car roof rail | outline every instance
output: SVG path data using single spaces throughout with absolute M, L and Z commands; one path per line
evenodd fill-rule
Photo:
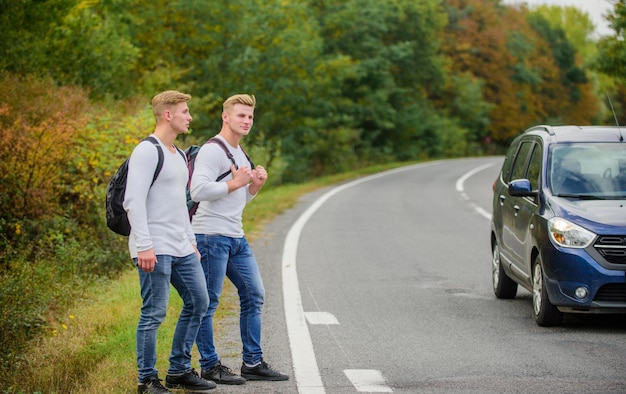
M 552 126 L 548 125 L 536 125 L 526 130 L 525 133 L 533 131 L 545 131 L 550 135 L 554 136 L 556 134 L 555 133 Z

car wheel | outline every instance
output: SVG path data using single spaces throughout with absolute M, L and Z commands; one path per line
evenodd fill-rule
M 506 299 L 511 299 L 515 297 L 518 285 L 511 279 L 507 275 L 502 267 L 501 262 L 498 243 L 496 242 L 493 247 L 492 264 L 492 281 L 494 293 L 497 298 Z
M 544 327 L 560 325 L 564 314 L 558 310 L 549 300 L 543 274 L 541 257 L 537 256 L 534 263 L 533 272 L 533 280 L 532 297 L 535 321 L 538 325 Z

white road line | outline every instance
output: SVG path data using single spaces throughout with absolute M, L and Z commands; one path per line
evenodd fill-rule
M 385 380 L 380 371 L 374 370 L 368 370 L 350 369 L 344 371 L 345 374 L 355 387 L 358 392 L 380 393 L 389 392 L 393 392 L 393 389 L 386 384 Z
M 496 164 L 495 162 L 491 163 L 488 163 L 470 170 L 459 178 L 456 183 L 456 191 L 460 194 L 461 198 L 465 200 L 469 200 L 469 196 L 465 193 L 464 188 L 464 184 L 467 179 L 475 174 L 492 166 Z M 484 217 L 489 220 L 491 220 L 491 214 L 484 209 L 480 207 L 475 204 L 471 204 L 473 208 L 479 215 Z
M 304 314 L 296 267 L 296 261 L 299 238 L 301 231 L 308 220 L 320 206 L 335 194 L 355 185 L 394 173 L 410 170 L 419 167 L 434 165 L 436 161 L 400 168 L 367 176 L 334 188 L 315 201 L 298 219 L 290 229 L 286 238 L 282 257 L 283 294 L 286 323 L 292 356 L 294 372 L 297 387 L 300 394 L 324 394 L 325 392 L 317 364 L 310 334 Z
M 491 162 L 493 163 L 488 163 L 481 166 L 475 168 L 469 171 L 463 175 L 457 180 L 456 184 L 456 188 L 457 192 L 462 193 L 464 193 L 464 182 L 470 177 L 475 174 L 496 164 L 495 162 Z
M 478 214 L 482 216 L 488 220 L 491 220 L 492 216 L 491 213 L 482 208 L 478 206 L 475 206 L 474 209 Z
M 305 312 L 305 317 L 309 324 L 314 325 L 338 325 L 339 323 L 336 317 L 332 314 L 328 312 Z

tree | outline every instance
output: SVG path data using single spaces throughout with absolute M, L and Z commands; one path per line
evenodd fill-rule
M 51 1 L 18 0 L 1 3 L 0 8 L 0 29 L 3 39 L 0 45 L 0 69 L 21 75 L 31 74 L 51 77 L 60 85 L 71 85 L 80 86 L 90 90 L 92 97 L 101 98 L 108 96 L 115 98 L 127 97 L 133 94 L 133 81 L 135 76 L 129 73 L 137 59 L 137 52 L 130 42 L 127 34 L 128 14 L 123 0 L 61 0 Z
M 365 0 L 317 1 L 311 3 L 320 20 L 325 54 L 345 56 L 351 60 L 350 71 L 340 86 L 342 99 L 341 111 L 349 116 L 345 118 L 348 127 L 358 130 L 361 140 L 355 148 L 360 160 L 389 158 L 407 159 L 437 155 L 438 142 L 423 137 L 427 134 L 437 139 L 438 132 L 423 128 L 432 123 L 424 117 L 437 117 L 437 109 L 428 104 L 428 96 L 439 94 L 445 83 L 443 60 L 439 53 L 441 32 L 446 21 L 445 11 L 438 1 L 389 1 L 375 2 Z M 421 114 L 422 119 L 416 119 L 415 113 Z M 433 144 L 420 144 L 427 139 Z
M 557 67 L 558 79 L 552 80 L 549 89 L 544 89 L 541 95 L 547 97 L 551 94 L 559 99 L 548 101 L 545 106 L 547 112 L 552 118 L 559 119 L 566 123 L 583 124 L 589 123 L 597 114 L 599 109 L 597 102 L 593 97 L 592 91 L 593 87 L 589 81 L 585 71 L 579 66 L 580 62 L 576 58 L 577 50 L 567 39 L 563 28 L 552 26 L 539 14 L 530 14 L 528 18 L 531 25 L 546 42 L 552 53 L 552 62 Z
M 530 14 L 539 14 L 554 29 L 562 29 L 568 42 L 569 42 L 576 48 L 576 52 L 581 56 L 581 61 L 584 64 L 593 57 L 597 50 L 594 35 L 595 26 L 587 13 L 576 7 L 566 6 L 554 6 L 542 5 L 529 10 Z
M 29 0 L 20 0 L 8 1 L 0 1 L 0 33 L 3 38 L 0 42 L 0 69 L 13 73 L 24 75 L 30 73 L 42 73 L 45 64 L 49 64 L 49 56 L 54 54 L 49 51 L 49 44 L 47 39 L 55 28 L 75 4 L 76 0 L 59 0 L 54 3 Z
M 626 46 L 624 42 L 626 30 L 626 0 L 616 0 L 613 12 L 609 15 L 610 27 L 615 31 L 615 35 L 606 37 L 600 40 L 598 44 L 598 55 L 594 63 L 595 69 L 606 74 L 614 77 L 623 82 L 626 78 L 623 71 L 626 66 Z
M 520 108 L 521 98 L 525 93 L 512 77 L 518 61 L 507 45 L 508 30 L 515 32 L 511 38 L 513 44 L 512 49 L 517 50 L 519 55 L 527 56 L 524 51 L 525 45 L 521 42 L 515 43 L 522 38 L 517 32 L 520 27 L 508 24 L 523 18 L 513 10 L 502 7 L 495 7 L 493 2 L 477 0 L 449 0 L 447 4 L 450 22 L 447 28 L 443 51 L 451 61 L 450 66 L 453 73 L 472 76 L 480 81 L 483 87 L 482 98 L 493 106 L 489 113 L 488 136 L 497 142 L 504 142 L 518 134 L 522 124 L 531 122 L 526 117 L 530 108 Z
M 128 25 L 133 23 L 126 8 L 126 0 L 81 0 L 61 19 L 60 24 L 53 29 L 48 39 L 50 56 L 44 65 L 52 77 L 64 85 L 74 85 L 86 88 L 90 91 L 92 97 L 99 99 L 106 97 L 117 99 L 128 98 L 136 93 L 135 79 L 137 75 L 132 72 L 139 57 L 139 52 L 130 41 Z
M 623 41 L 626 37 L 626 0 L 613 0 L 614 8 L 612 12 L 607 18 L 610 23 L 610 27 L 614 30 L 615 35 L 602 38 L 598 43 L 598 52 L 592 66 L 595 70 L 599 72 L 614 78 L 615 84 L 610 90 L 610 92 L 620 125 L 626 121 L 626 84 L 626 77 L 623 71 L 626 67 L 626 46 Z M 607 118 L 613 114 L 607 114 Z M 607 95 L 609 92 L 609 88 L 607 88 Z
M 591 86 L 576 57 L 576 50 L 567 39 L 562 29 L 552 26 L 538 14 L 529 13 L 526 7 L 503 6 L 488 0 L 448 0 L 450 23 L 444 52 L 452 61 L 452 67 L 459 73 L 472 75 L 484 83 L 483 98 L 493 106 L 489 116 L 488 136 L 499 145 L 505 145 L 522 130 L 536 124 L 589 123 L 598 110 Z

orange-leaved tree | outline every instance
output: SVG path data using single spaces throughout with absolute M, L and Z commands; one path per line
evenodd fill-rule
M 56 87 L 52 81 L 4 74 L 0 76 L 0 215 L 4 220 L 4 226 L 26 219 L 35 219 L 61 213 L 64 209 L 58 202 L 58 189 L 67 163 L 74 153 L 73 147 L 78 130 L 86 124 L 89 101 L 84 90 L 68 87 Z

